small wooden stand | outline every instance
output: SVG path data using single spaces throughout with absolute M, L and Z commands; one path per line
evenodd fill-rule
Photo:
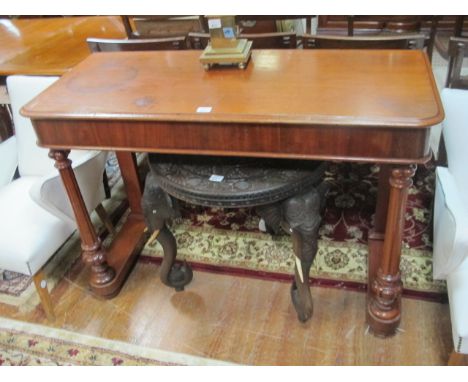
M 212 65 L 216 64 L 227 65 L 231 64 L 236 65 L 241 69 L 245 69 L 251 54 L 251 50 L 252 42 L 245 39 L 237 39 L 237 27 L 233 16 L 208 16 L 208 23 L 210 31 L 210 35 L 211 41 L 205 49 L 200 58 L 200 60 L 204 66 L 205 70 L 209 70 Z
M 236 64 L 241 69 L 245 69 L 248 61 L 251 55 L 251 50 L 252 42 L 245 39 L 241 39 L 237 40 L 238 44 L 235 48 L 223 48 L 219 49 L 213 48 L 210 43 L 204 51 L 200 58 L 200 60 L 204 66 L 207 71 L 213 64 Z

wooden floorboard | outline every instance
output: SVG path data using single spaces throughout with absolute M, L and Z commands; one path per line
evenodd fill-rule
M 369 335 L 365 321 L 365 293 L 313 286 L 314 312 L 313 319 L 304 325 L 299 322 L 290 301 L 288 283 L 196 271 L 192 282 L 184 292 L 175 292 L 162 284 L 158 278 L 159 265 L 137 263 L 119 295 L 112 300 L 103 300 L 93 295 L 86 285 L 87 272 L 79 263 L 55 289 L 52 294 L 57 320 L 52 323 L 48 322 L 40 306 L 30 313 L 22 313 L 0 303 L 0 315 L 26 321 L 151 347 L 245 364 L 260 365 L 445 365 L 453 348 L 448 304 L 444 304 L 403 298 L 403 316 L 399 332 L 391 338 L 382 339 Z

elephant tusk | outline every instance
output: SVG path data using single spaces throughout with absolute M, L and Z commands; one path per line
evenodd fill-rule
M 149 239 L 148 242 L 150 244 L 156 239 L 160 232 L 160 230 L 155 230 Z
M 295 255 L 294 254 L 296 265 L 301 282 L 302 283 L 304 283 L 304 279 L 302 267 L 301 260 Z

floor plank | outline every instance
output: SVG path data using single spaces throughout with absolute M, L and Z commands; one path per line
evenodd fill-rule
M 30 313 L 21 313 L 0 303 L 0 314 L 4 316 L 106 338 L 157 348 L 245 364 L 260 365 L 445 365 L 453 348 L 448 304 L 403 298 L 403 315 L 399 333 L 389 339 L 380 339 L 369 334 L 365 322 L 365 293 L 313 286 L 314 316 L 307 324 L 300 324 L 290 301 L 288 283 L 196 271 L 192 282 L 184 292 L 175 292 L 162 284 L 158 276 L 159 266 L 152 264 L 137 263 L 120 294 L 112 300 L 103 300 L 93 295 L 86 285 L 87 271 L 79 263 L 52 292 L 57 318 L 53 323 L 48 322 L 40 306 Z

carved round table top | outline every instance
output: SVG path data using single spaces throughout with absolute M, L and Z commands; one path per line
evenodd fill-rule
M 325 162 L 258 158 L 218 157 L 203 156 L 150 154 L 149 161 L 151 172 L 162 189 L 176 198 L 190 203 L 207 206 L 236 207 L 243 207 L 274 203 L 305 191 L 318 184 L 322 180 L 325 168 Z

